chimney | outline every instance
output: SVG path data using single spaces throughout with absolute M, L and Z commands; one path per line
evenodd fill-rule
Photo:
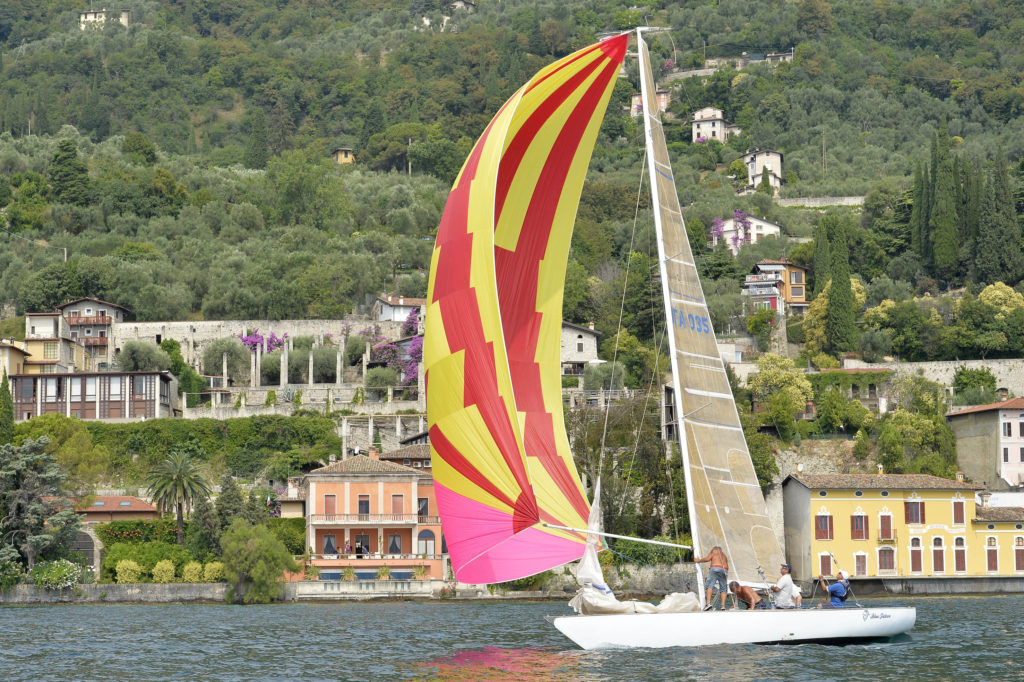
M 955 475 L 955 477 L 956 481 L 960 482 L 964 482 L 965 478 L 965 475 L 963 471 L 957 471 Z
M 595 327 L 594 322 L 589 322 L 588 324 L 588 328 L 593 331 Z
M 978 494 L 979 501 L 981 507 L 988 507 L 988 501 L 992 493 L 988 491 L 984 491 L 979 493 Z
M 882 476 L 883 472 L 883 466 L 880 462 L 877 466 L 877 474 Z
M 376 460 L 380 460 L 379 451 L 374 447 L 370 447 L 369 450 L 368 455 L 371 459 Z
M 404 297 L 399 297 L 399 299 L 398 304 L 401 305 L 399 306 L 404 305 Z

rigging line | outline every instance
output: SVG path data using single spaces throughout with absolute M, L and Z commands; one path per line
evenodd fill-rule
M 624 304 L 628 285 L 631 260 L 636 232 L 640 201 L 644 184 L 644 169 L 647 162 L 646 147 L 641 167 L 641 177 L 638 186 L 633 223 L 624 279 L 614 346 L 609 390 L 614 389 L 617 357 L 622 328 L 622 322 L 624 311 Z M 603 463 L 610 410 L 606 404 L 604 422 L 599 455 L 599 473 L 603 468 Z
M 41 239 L 37 240 L 26 237 L 12 231 L 4 227 L 0 226 L 0 230 L 9 234 L 10 236 L 24 240 L 38 246 L 66 251 L 66 247 L 61 247 L 46 243 Z

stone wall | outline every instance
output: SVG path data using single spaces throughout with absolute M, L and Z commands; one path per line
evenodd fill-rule
M 379 327 L 381 335 L 393 340 L 399 338 L 403 322 L 373 322 L 365 316 L 350 316 L 342 320 L 260 320 L 124 322 L 113 324 L 111 332 L 116 349 L 121 349 L 126 341 L 137 340 L 155 343 L 159 335 L 160 340 L 173 339 L 181 343 L 181 351 L 185 361 L 196 368 L 200 366 L 203 346 L 207 343 L 221 339 L 250 333 L 256 328 L 266 335 L 272 331 L 279 336 L 287 333 L 289 337 L 313 336 L 319 339 L 329 333 L 336 343 L 341 343 L 347 327 L 351 335 L 374 326 Z M 219 374 L 219 368 L 207 374 Z
M 11 590 L 0 592 L 0 604 L 46 604 L 80 602 L 141 603 L 224 602 L 227 586 L 223 583 L 115 584 L 98 583 L 78 586 L 61 591 L 56 591 L 38 588 L 34 585 L 17 585 Z
M 890 361 L 892 362 L 868 363 L 854 359 L 848 359 L 843 361 L 843 367 L 851 369 L 869 368 L 894 370 L 898 375 L 915 374 L 948 387 L 952 386 L 955 373 L 959 367 L 966 367 L 970 369 L 979 369 L 986 368 L 994 375 L 998 388 L 1008 389 L 1017 393 L 1024 393 L 1024 359 L 969 360 L 951 361 L 917 362 L 911 363 Z
M 864 204 L 865 196 L 843 196 L 841 197 L 799 197 L 781 198 L 776 200 L 779 206 L 786 207 L 800 207 L 817 208 L 840 205 L 849 206 L 859 206 Z

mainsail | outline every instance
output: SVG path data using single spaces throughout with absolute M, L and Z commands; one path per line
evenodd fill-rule
M 527 576 L 581 557 L 585 546 L 585 534 L 548 528 L 543 523 L 585 528 L 590 509 L 577 473 L 563 425 L 560 378 L 560 349 L 563 289 L 571 232 L 585 175 L 599 127 L 626 50 L 628 33 L 589 46 L 543 69 L 508 100 L 478 140 L 454 184 L 443 214 L 432 258 L 424 346 L 428 423 L 436 496 L 455 577 L 467 583 L 500 582 Z
M 723 547 L 730 561 L 730 576 L 747 583 L 763 583 L 759 569 L 776 576 L 783 555 L 759 487 L 715 336 L 683 220 L 658 108 L 648 49 L 639 29 L 637 31 L 643 115 L 666 317 L 670 328 L 668 336 L 672 365 L 675 408 L 687 486 L 690 522 L 694 553 L 702 553 L 717 545 Z

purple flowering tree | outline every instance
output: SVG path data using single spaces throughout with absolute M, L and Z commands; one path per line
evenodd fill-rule
M 403 337 L 413 336 L 418 332 L 419 316 L 419 308 L 412 308 L 406 320 L 403 324 L 400 332 Z
M 250 335 L 239 334 L 238 337 L 250 352 L 255 352 L 257 348 L 262 347 L 264 352 L 270 352 L 283 346 L 288 338 L 288 334 L 286 333 L 279 337 L 272 330 L 268 336 L 263 336 L 257 327 Z
M 734 237 L 734 243 L 742 242 L 747 243 L 750 237 L 752 225 L 750 220 L 748 214 L 740 210 L 734 210 L 734 223 L 736 227 L 736 234 Z
M 724 222 L 721 218 L 716 218 L 712 220 L 711 233 L 716 243 L 721 239 L 724 233 Z

